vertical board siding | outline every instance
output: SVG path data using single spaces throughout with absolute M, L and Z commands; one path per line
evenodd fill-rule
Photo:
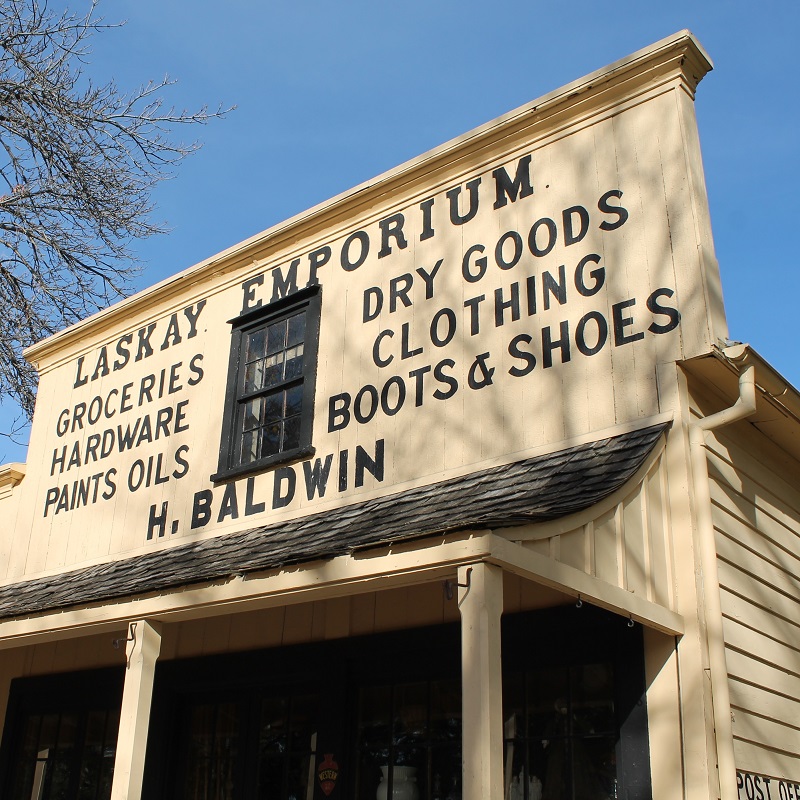
M 608 508 L 570 530 L 563 530 L 569 525 L 560 520 L 516 529 L 506 529 L 501 533 L 509 539 L 522 542 L 525 547 L 641 597 L 673 610 L 675 597 L 672 541 L 669 520 L 667 477 L 660 453 L 655 459 L 640 482 L 631 487 Z
M 459 617 L 456 601 L 446 599 L 443 583 L 431 583 L 364 594 L 189 621 L 165 627 L 162 659 L 184 658 L 211 654 L 298 644 L 457 621 Z M 518 586 L 511 602 L 512 610 L 534 607 Z
M 798 472 L 797 465 L 787 470 L 784 456 L 760 437 L 757 446 L 750 439 L 757 436 L 742 426 L 742 436 L 730 437 L 727 431 L 708 439 L 709 474 L 718 563 L 723 624 L 732 711 L 735 756 L 737 769 L 798 781 L 800 777 L 800 492 L 789 482 Z

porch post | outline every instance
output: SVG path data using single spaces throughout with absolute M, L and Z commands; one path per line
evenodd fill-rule
M 463 777 L 462 794 L 463 800 L 503 800 L 503 728 L 502 724 L 501 635 L 500 623 L 503 606 L 503 581 L 501 568 L 484 563 L 478 563 L 468 567 L 460 567 L 458 573 L 462 639 L 462 655 Z
M 111 796 L 111 800 L 141 800 L 144 765 L 155 669 L 161 646 L 161 629 L 159 624 L 145 620 L 140 620 L 129 625 L 129 640 L 126 647 L 127 659 L 127 668 L 125 677 Z

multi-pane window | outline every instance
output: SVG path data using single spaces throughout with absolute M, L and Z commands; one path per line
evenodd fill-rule
M 108 800 L 111 795 L 120 713 L 122 675 L 117 671 L 94 671 L 80 674 L 18 680 L 14 687 L 7 724 L 9 733 L 3 744 L 8 751 L 0 754 L 7 771 L 0 779 L 0 797 L 10 800 Z
M 358 702 L 357 763 L 356 800 L 372 800 L 376 797 L 421 797 L 427 800 L 442 800 L 461 797 L 461 695 L 460 680 L 444 680 L 404 682 L 365 687 L 360 690 Z
M 617 752 L 619 729 L 616 712 L 613 668 L 610 663 L 592 663 L 565 667 L 543 667 L 505 677 L 504 691 L 505 777 L 505 797 L 509 800 L 541 800 L 546 797 L 563 800 L 616 800 L 618 795 Z
M 242 429 L 237 456 L 240 464 L 249 464 L 281 453 L 299 448 L 303 405 L 303 368 L 306 312 L 302 311 L 247 334 L 245 338 L 244 372 L 239 414 Z
M 322 699 L 318 693 L 288 690 L 280 695 L 251 696 L 245 700 L 190 700 L 181 712 L 181 733 L 178 739 L 181 766 L 172 795 L 180 800 L 238 800 L 243 797 L 258 800 L 306 800 L 315 796 L 318 733 Z
M 236 320 L 234 324 L 226 413 L 217 479 L 250 472 L 301 456 L 310 451 L 314 380 L 319 317 L 319 292 L 305 290 Z
M 314 796 L 316 777 L 315 769 L 319 721 L 322 703 L 319 695 L 313 692 L 299 693 L 266 698 L 262 705 L 259 736 L 258 781 L 257 797 L 261 800 L 282 800 L 286 798 L 306 798 Z
M 238 705 L 230 703 L 200 703 L 188 709 L 184 717 L 185 728 L 182 737 L 187 753 L 183 779 L 179 788 L 181 800 L 231 800 L 237 787 L 236 768 L 239 745 L 239 710 Z

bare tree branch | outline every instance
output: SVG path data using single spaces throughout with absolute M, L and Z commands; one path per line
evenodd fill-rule
M 23 348 L 124 296 L 138 270 L 131 257 L 130 243 L 163 231 L 163 227 L 151 220 L 151 191 L 158 182 L 172 176 L 175 165 L 199 148 L 199 143 L 174 141 L 173 134 L 179 126 L 201 124 L 226 113 L 222 108 L 189 112 L 166 107 L 161 93 L 173 83 L 168 77 L 146 83 L 131 93 L 122 92 L 113 81 L 97 86 L 83 72 L 92 34 L 114 27 L 96 16 L 97 0 L 85 15 L 50 13 L 45 0 L 0 0 L 0 395 L 16 400 L 28 418 L 32 417 L 36 386 L 35 372 L 22 357 Z

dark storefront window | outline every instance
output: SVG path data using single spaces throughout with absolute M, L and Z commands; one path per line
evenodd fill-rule
M 199 703 L 188 708 L 183 716 L 184 728 L 180 738 L 186 749 L 186 761 L 183 771 L 184 776 L 178 791 L 183 800 L 234 800 L 236 787 L 235 770 L 238 755 L 240 720 L 239 708 L 233 703 Z
M 312 693 L 297 693 L 290 696 L 268 698 L 262 704 L 259 732 L 258 773 L 258 799 L 263 800 L 280 800 L 291 797 L 304 798 L 314 795 L 315 769 L 319 723 L 321 712 L 319 695 Z
M 2 759 L 4 778 L 0 779 L 0 796 L 14 800 L 109 800 L 111 792 L 121 699 L 122 673 L 102 671 L 15 681 L 12 685 L 6 734 L 3 740 Z
M 238 654 L 162 662 L 157 665 L 145 773 L 144 800 L 383 800 L 400 797 L 427 800 L 461 800 L 462 747 L 460 626 L 445 626 Z M 613 615 L 584 607 L 514 615 L 503 619 L 504 800 L 650 800 L 651 794 L 641 628 Z M 10 800 L 108 800 L 111 792 L 124 670 L 116 669 L 13 680 L 0 754 L 0 797 Z
M 146 794 L 188 800 L 290 800 L 305 800 L 315 797 L 317 751 L 323 700 L 317 692 L 285 685 L 277 694 L 263 686 L 219 696 L 217 691 L 190 692 L 176 705 L 174 718 L 180 731 L 170 744 L 177 765 L 167 764 L 171 788 L 160 793 L 153 787 Z
M 382 783 L 388 797 L 403 784 L 414 784 L 421 797 L 443 800 L 447 797 L 461 797 L 461 692 L 459 679 L 389 684 L 360 688 L 358 702 L 357 757 L 357 798 L 377 798 Z M 407 797 L 413 796 L 413 790 L 409 788 Z
M 619 734 L 615 711 L 613 666 L 609 663 L 591 663 L 584 665 L 554 668 L 544 667 L 507 676 L 504 688 L 505 796 L 508 800 L 568 800 L 614 800 L 617 796 L 616 748 Z
M 543 613 L 515 615 L 504 620 L 503 647 L 504 800 L 649 800 L 651 796 L 648 729 L 644 679 L 642 631 L 639 625 L 631 627 L 625 619 L 585 606 L 581 608 L 564 608 Z

